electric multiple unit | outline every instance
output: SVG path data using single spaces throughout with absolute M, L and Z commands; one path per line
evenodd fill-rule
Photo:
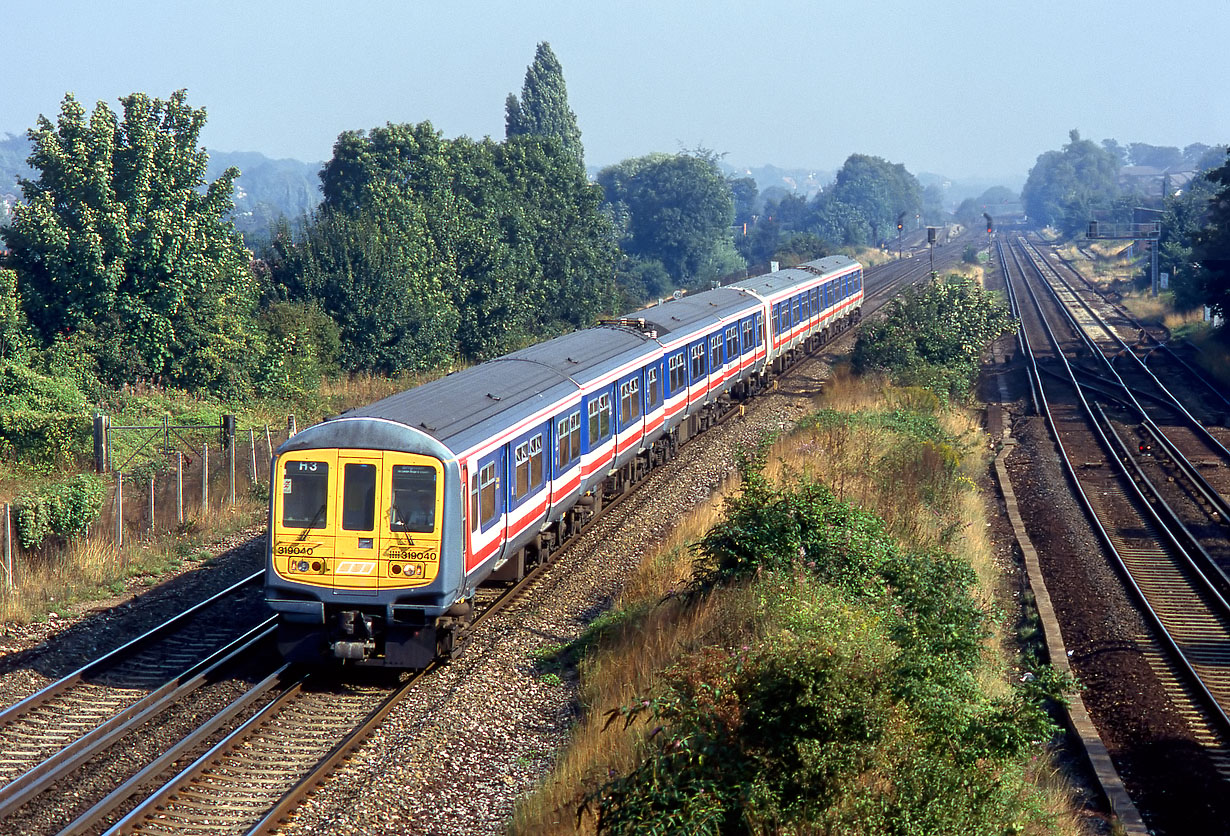
M 266 600 L 282 617 L 279 647 L 288 660 L 344 659 L 358 664 L 421 668 L 449 650 L 472 616 L 474 591 L 484 581 L 520 578 L 590 517 L 605 495 L 671 455 L 678 444 L 704 427 L 722 402 L 751 393 L 790 356 L 859 320 L 863 295 L 862 267 L 838 255 L 656 305 L 625 318 L 553 339 L 347 412 L 296 434 L 278 449 L 273 463 Z

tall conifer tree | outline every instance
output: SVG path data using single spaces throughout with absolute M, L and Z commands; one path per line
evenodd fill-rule
M 514 94 L 509 94 L 506 101 L 506 138 L 522 135 L 531 135 L 558 139 L 567 151 L 583 164 L 583 148 L 575 114 L 568 105 L 566 88 L 560 63 L 546 41 L 538 44 L 534 60 L 527 70 L 520 99 Z

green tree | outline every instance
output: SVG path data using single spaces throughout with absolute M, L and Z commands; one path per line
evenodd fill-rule
M 165 101 L 137 92 L 121 99 L 122 119 L 101 101 L 89 117 L 71 93 L 64 98 L 56 125 L 42 116 L 28 135 L 34 146 L 28 161 L 38 177 L 20 182 L 25 201 L 15 209 L 12 225 L 3 231 L 20 282 L 22 302 L 30 322 L 46 345 L 61 335 L 73 334 L 78 350 L 96 355 L 100 374 L 112 384 L 139 378 L 159 379 L 191 389 L 237 390 L 243 386 L 250 357 L 254 288 L 246 251 L 229 219 L 235 168 L 209 184 L 203 178 L 208 155 L 197 146 L 206 111 L 188 106 L 182 89 Z
M 1049 151 L 1039 156 L 1024 185 L 1021 196 L 1026 212 L 1035 223 L 1056 227 L 1070 236 L 1082 231 L 1095 210 L 1109 209 L 1118 193 L 1117 178 L 1120 165 L 1115 154 L 1089 140 L 1082 140 L 1077 129 L 1069 132 L 1070 142 L 1059 151 Z
M 21 303 L 17 285 L 17 274 L 12 270 L 0 268 L 0 360 L 19 360 L 23 359 L 29 347 L 28 325 Z
M 660 153 L 627 160 L 601 170 L 597 179 L 604 190 L 609 213 L 622 221 L 622 250 L 631 257 L 660 261 L 677 284 L 700 284 L 744 265 L 734 251 L 730 228 L 734 218 L 734 203 L 730 187 L 713 158 L 686 153 L 670 155 Z
M 838 172 L 833 186 L 819 195 L 813 207 L 813 226 L 822 237 L 852 245 L 873 244 L 888 237 L 890 229 L 895 234 L 895 218 L 903 211 L 910 215 L 923 212 L 922 189 L 916 178 L 900 164 L 893 164 L 879 157 L 853 153 Z
M 568 105 L 566 88 L 561 65 L 547 42 L 540 42 L 533 61 L 527 69 L 520 99 L 514 94 L 509 94 L 506 100 L 506 139 L 525 135 L 558 139 L 568 153 L 583 165 L 583 145 L 575 114 Z
M 474 360 L 501 354 L 560 329 L 589 325 L 598 313 L 613 310 L 616 248 L 610 222 L 600 211 L 601 189 L 587 181 L 581 164 L 555 137 L 515 136 L 502 143 L 443 138 L 427 123 L 394 126 L 342 133 L 321 173 L 323 201 L 310 231 L 275 257 L 280 264 L 267 297 L 315 301 L 338 322 L 346 367 L 387 371 L 430 367 L 456 356 Z
M 1230 318 L 1230 157 L 1223 164 L 1206 175 L 1210 182 L 1219 187 L 1209 203 L 1208 222 L 1204 229 L 1196 236 L 1193 256 L 1200 267 L 1200 278 L 1205 303 L 1225 320 Z

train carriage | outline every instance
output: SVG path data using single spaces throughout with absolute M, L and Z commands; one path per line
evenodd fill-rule
M 855 320 L 862 299 L 861 266 L 836 256 L 665 303 L 592 329 L 565 335 L 364 406 L 305 430 L 279 447 L 273 465 L 266 600 L 282 617 L 278 645 L 288 660 L 346 659 L 358 664 L 415 668 L 448 651 L 472 614 L 473 591 L 485 580 L 519 578 L 597 511 L 604 495 L 623 490 L 705 424 L 730 397 L 744 397 L 792 352 Z

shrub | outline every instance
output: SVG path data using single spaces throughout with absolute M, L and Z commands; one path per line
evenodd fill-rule
M 12 460 L 42 468 L 67 463 L 88 452 L 91 435 L 91 425 L 84 396 L 69 380 L 47 377 L 17 362 L 0 361 L 0 455 Z
M 83 535 L 100 514 L 102 501 L 106 494 L 106 487 L 100 478 L 91 474 L 80 474 L 65 482 L 38 489 L 18 496 L 14 501 L 15 525 L 18 541 L 27 549 L 39 545 L 50 536 L 65 538 Z

